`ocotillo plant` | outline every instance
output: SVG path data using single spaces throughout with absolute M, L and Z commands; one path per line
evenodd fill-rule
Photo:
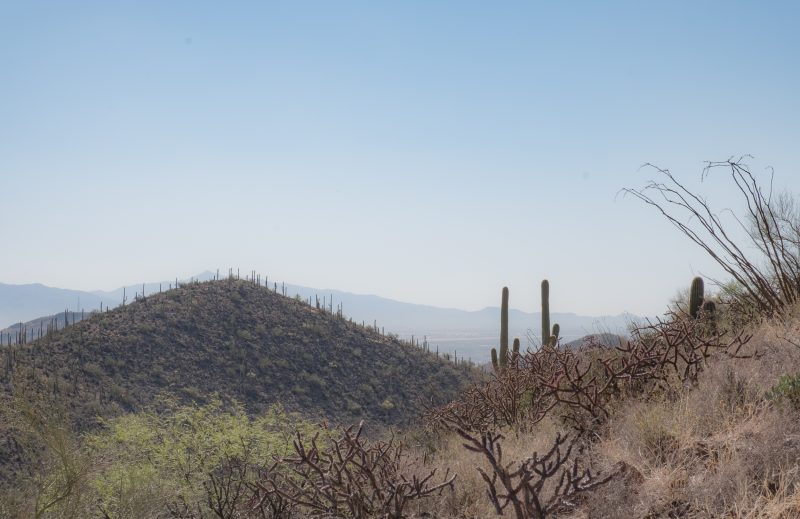
M 704 300 L 704 283 L 702 277 L 695 277 L 692 282 L 690 290 L 689 307 L 689 314 L 691 318 L 696 319 L 698 316 Z

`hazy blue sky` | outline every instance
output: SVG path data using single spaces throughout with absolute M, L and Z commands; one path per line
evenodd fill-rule
M 794 161 L 800 138 L 800 2 L 458 2 L 64 2 L 0 1 L 0 191 L 2 197 L 0 283 L 38 282 L 68 288 L 99 289 L 238 266 L 299 284 L 378 294 L 402 300 L 471 309 L 498 304 L 501 286 L 510 286 L 512 306 L 532 311 L 537 306 L 539 279 L 551 279 L 552 311 L 655 314 L 696 272 L 717 274 L 709 260 L 640 202 L 615 196 L 621 187 L 642 185 L 651 175 L 638 167 L 647 160 L 672 169 L 681 179 L 696 180 L 704 162 L 750 152 L 756 170 L 774 165 L 778 182 L 800 193 L 800 175 Z M 716 187 L 710 196 L 738 208 L 727 189 Z

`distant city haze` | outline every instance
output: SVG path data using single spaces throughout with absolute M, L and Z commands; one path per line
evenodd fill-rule
M 752 153 L 752 170 L 763 176 L 774 166 L 776 188 L 800 192 L 795 153 L 800 135 L 799 3 L 750 4 L 721 2 L 615 3 L 342 2 L 244 3 L 142 1 L 128 4 L 76 2 L 7 2 L 0 6 L 0 234 L 0 282 L 95 291 L 233 266 L 303 286 L 328 287 L 419 304 L 470 310 L 499 306 L 501 287 L 510 287 L 512 308 L 538 312 L 540 280 L 551 280 L 551 311 L 589 315 L 658 315 L 695 274 L 725 278 L 705 253 L 676 232 L 656 211 L 618 193 L 622 187 L 640 187 L 655 174 L 646 161 L 668 168 L 720 209 L 743 209 L 722 171 L 700 184 L 703 162 Z

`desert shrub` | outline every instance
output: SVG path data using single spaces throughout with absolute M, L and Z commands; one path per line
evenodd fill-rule
M 628 427 L 633 433 L 629 439 L 635 449 L 642 454 L 643 458 L 652 464 L 662 465 L 673 460 L 678 451 L 679 444 L 677 432 L 667 418 L 667 413 L 663 405 L 654 404 L 639 407 L 637 412 L 632 413 L 629 419 Z
M 239 329 L 236 333 L 239 338 L 247 343 L 254 342 L 255 338 L 251 332 L 249 330 L 245 329 Z
M 176 406 L 170 402 L 159 402 L 161 412 L 147 411 L 124 415 L 102 422 L 99 429 L 80 436 L 71 431 L 65 414 L 51 404 L 35 407 L 23 402 L 16 406 L 13 423 L 30 438 L 30 451 L 37 455 L 33 473 L 0 493 L 0 510 L 10 513 L 2 517 L 38 517 L 79 518 L 104 517 L 127 518 L 181 516 L 191 509 L 193 517 L 213 516 L 220 506 L 237 515 L 243 507 L 246 485 L 254 483 L 275 460 L 293 453 L 293 440 L 297 432 L 307 436 L 315 435 L 317 427 L 288 414 L 279 406 L 274 406 L 261 416 L 249 417 L 237 403 L 224 405 L 217 398 L 206 405 Z M 241 491 L 234 500 L 230 485 L 238 485 Z M 318 444 L 327 445 L 323 437 Z
M 458 401 L 428 411 L 428 419 L 446 429 L 485 432 L 504 427 L 523 429 L 534 426 L 546 417 L 556 414 L 566 423 L 582 433 L 593 431 L 610 417 L 616 401 L 630 394 L 669 393 L 697 383 L 699 375 L 713 357 L 734 358 L 747 357 L 741 351 L 752 335 L 741 333 L 726 336 L 705 334 L 705 322 L 673 314 L 666 318 L 634 329 L 630 340 L 616 348 L 592 347 L 577 350 L 547 347 L 520 355 L 518 365 L 495 374 L 488 382 L 468 389 Z
M 206 396 L 201 390 L 194 386 L 187 386 L 180 389 L 182 394 L 186 396 L 190 401 L 201 402 L 206 401 Z
M 17 392 L 10 400 L 10 407 L 0 409 L 0 424 L 15 432 L 14 442 L 19 448 L 18 455 L 34 469 L 16 474 L 9 486 L 6 481 L 0 492 L 0 517 L 30 517 L 38 519 L 43 517 L 76 518 L 82 517 L 81 512 L 90 501 L 89 482 L 91 462 L 81 448 L 78 436 L 71 429 L 67 415 L 63 408 L 53 401 L 25 390 Z
M 97 363 L 89 362 L 82 366 L 83 371 L 85 375 L 89 378 L 96 380 L 100 380 L 102 377 L 104 372 L 102 368 Z
M 409 461 L 404 444 L 393 436 L 387 441 L 375 441 L 366 439 L 362 421 L 357 427 L 353 426 L 334 431 L 326 429 L 311 436 L 298 432 L 295 437 L 292 454 L 284 457 L 256 483 L 256 495 L 260 501 L 271 496 L 291 505 L 299 512 L 299 517 L 331 518 L 336 517 L 401 519 L 408 516 L 406 510 L 415 502 L 432 498 L 448 490 L 452 492 L 456 476 L 446 472 L 437 476 L 435 469 L 426 470 L 421 475 L 409 468 Z M 320 440 L 328 440 L 327 446 Z M 289 470 L 277 470 L 282 466 Z
M 300 377 L 303 382 L 304 386 L 308 388 L 312 392 L 319 392 L 325 390 L 326 383 L 320 376 L 315 373 L 310 373 L 306 371 L 302 371 Z
M 739 376 L 734 370 L 729 367 L 725 372 L 724 377 L 719 387 L 719 396 L 720 404 L 726 413 L 734 413 L 746 407 L 748 403 L 756 400 L 756 390 L 745 377 Z
M 783 401 L 787 402 L 796 410 L 800 410 L 800 373 L 792 375 L 788 374 L 782 376 L 779 380 L 776 385 L 771 388 L 767 395 L 767 399 L 775 401 Z

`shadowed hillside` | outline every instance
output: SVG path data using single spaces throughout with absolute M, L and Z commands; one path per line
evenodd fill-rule
M 78 418 L 90 420 L 97 415 L 106 416 L 141 408 L 163 392 L 185 401 L 207 401 L 214 393 L 243 402 L 250 412 L 260 412 L 276 402 L 310 417 L 346 422 L 364 418 L 388 424 L 408 423 L 419 411 L 420 399 L 443 402 L 453 398 L 460 388 L 478 375 L 466 365 L 457 365 L 421 350 L 246 281 L 228 280 L 189 284 L 89 318 L 30 344 L 6 348 L 3 373 L 4 388 L 34 385 L 66 402 Z

